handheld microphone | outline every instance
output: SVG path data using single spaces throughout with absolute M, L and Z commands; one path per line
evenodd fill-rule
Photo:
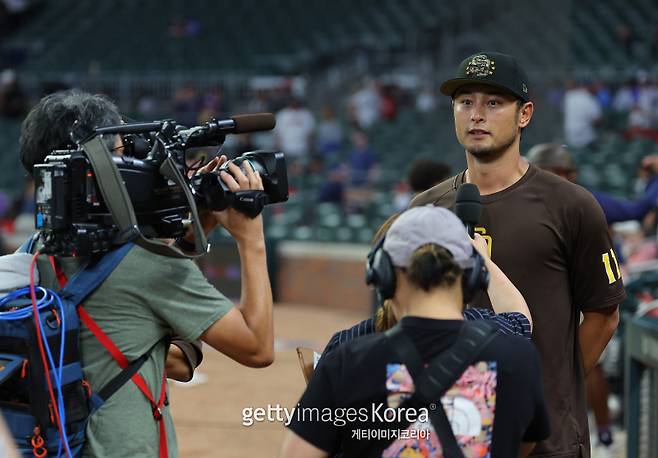
M 469 235 L 472 239 L 474 236 L 474 227 L 478 224 L 480 219 L 482 206 L 481 199 L 478 187 L 476 185 L 469 183 L 464 183 L 457 188 L 455 208 L 455 214 L 459 217 L 466 227 Z

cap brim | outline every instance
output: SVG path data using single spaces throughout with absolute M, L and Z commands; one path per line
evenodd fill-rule
M 456 78 L 445 81 L 440 87 L 440 92 L 445 95 L 452 97 L 458 89 L 466 85 L 473 84 L 491 86 L 502 90 L 526 102 L 530 100 L 527 94 L 522 94 L 512 90 L 505 86 L 479 79 L 465 78 Z

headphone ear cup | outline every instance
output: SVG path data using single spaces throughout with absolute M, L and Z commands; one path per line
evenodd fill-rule
M 374 253 L 371 265 L 371 269 L 373 278 L 373 284 L 377 290 L 381 301 L 393 298 L 395 294 L 396 284 L 395 269 L 387 252 L 380 248 Z

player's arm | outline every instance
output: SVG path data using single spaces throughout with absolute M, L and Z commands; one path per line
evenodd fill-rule
M 573 302 L 583 314 L 583 320 L 577 332 L 583 365 L 586 375 L 593 368 L 615 331 L 619 322 L 618 304 L 622 302 L 626 296 L 623 286 L 620 269 L 602 209 L 596 202 L 592 195 L 582 191 L 575 191 L 565 225 L 565 231 L 571 231 L 571 237 L 566 238 L 569 242 L 568 249 L 571 259 L 569 267 L 570 283 L 573 293 Z
M 583 311 L 583 320 L 579 328 L 579 340 L 584 370 L 587 375 L 598 361 L 602 353 L 609 341 L 612 337 L 619 323 L 619 313 L 618 306 L 614 306 L 602 309 Z
M 515 312 L 523 314 L 528 320 L 532 330 L 532 318 L 526 302 L 522 295 L 498 266 L 490 259 L 486 242 L 482 236 L 476 233 L 472 243 L 484 259 L 486 267 L 490 274 L 490 281 L 487 291 L 494 311 L 498 314 L 502 313 Z

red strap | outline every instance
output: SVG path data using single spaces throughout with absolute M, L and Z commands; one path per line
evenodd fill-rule
M 159 454 L 160 458 L 168 458 L 168 451 L 166 433 L 166 427 L 162 411 L 166 397 L 166 370 L 163 375 L 160 397 L 157 404 L 143 377 L 138 373 L 134 374 L 131 379 L 148 400 L 151 405 L 155 421 L 159 423 Z M 125 369 L 129 364 L 128 360 L 121 351 L 104 332 L 93 319 L 84 309 L 80 303 L 77 308 L 78 314 L 82 322 L 86 325 L 101 344 L 106 349 L 121 368 Z M 64 287 L 68 281 L 66 276 L 53 256 L 49 256 L 49 260 L 56 274 L 60 287 Z
M 162 411 L 166 398 L 166 371 L 163 375 L 160 397 L 157 403 L 143 377 L 138 373 L 134 374 L 131 379 L 133 382 L 149 401 L 151 405 L 155 421 L 159 423 L 160 449 L 159 457 L 163 458 L 167 458 L 168 454 L 166 434 L 166 427 Z M 97 339 L 110 354 L 120 367 L 124 370 L 129 364 L 127 359 L 121 351 L 104 332 L 80 304 L 78 307 L 78 313 L 82 322 L 87 326 Z
M 103 346 L 107 350 L 122 369 L 126 368 L 129 364 L 127 359 L 120 350 L 97 324 L 80 304 L 77 308 L 78 314 L 82 322 L 89 328 L 92 333 Z
M 160 415 L 159 419 L 157 418 L 155 420 L 159 422 L 160 440 L 160 458 L 168 458 L 168 451 L 166 435 L 166 427 L 164 419 L 162 415 L 162 409 L 164 405 L 166 398 L 166 390 L 167 386 L 166 377 L 166 370 L 163 374 L 163 379 L 162 381 L 160 398 L 158 402 L 158 411 Z

